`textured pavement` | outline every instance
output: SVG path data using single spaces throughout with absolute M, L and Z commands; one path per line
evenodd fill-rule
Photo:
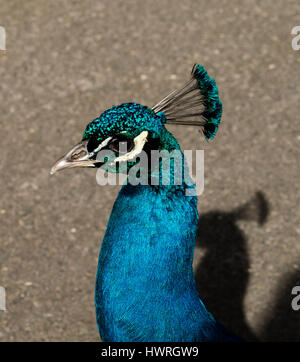
M 54 161 L 79 140 L 87 123 L 112 105 L 132 100 L 150 107 L 186 80 L 194 62 L 202 63 L 217 81 L 224 107 L 223 122 L 214 141 L 207 144 L 193 127 L 168 127 L 178 138 L 184 149 L 205 149 L 205 192 L 199 198 L 199 234 L 195 258 L 195 271 L 200 294 L 210 311 L 232 331 L 250 340 L 300 340 L 300 313 L 291 309 L 291 290 L 294 285 L 300 285 L 299 160 L 300 51 L 293 51 L 291 29 L 300 24 L 299 2 L 295 0 L 239 1 L 146 0 L 82 1 L 0 0 L 0 26 L 5 26 L 7 37 L 6 51 L 0 51 L 0 124 L 1 128 L 0 189 L 0 285 L 6 288 L 7 311 L 0 311 L 0 341 L 99 341 L 94 312 L 94 285 L 98 254 L 108 218 L 120 186 L 99 187 L 96 183 L 95 170 L 79 169 L 69 170 L 50 177 L 48 172 Z

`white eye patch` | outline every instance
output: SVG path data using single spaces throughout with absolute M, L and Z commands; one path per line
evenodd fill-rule
M 113 137 L 109 137 L 107 138 L 99 144 L 99 145 L 94 151 L 93 149 L 93 153 L 96 153 L 97 152 L 107 145 L 112 138 Z
M 134 138 L 134 148 L 128 153 L 120 156 L 115 159 L 114 160 L 115 164 L 117 162 L 131 161 L 132 160 L 141 153 L 146 142 L 147 141 L 148 131 L 142 131 L 138 136 Z

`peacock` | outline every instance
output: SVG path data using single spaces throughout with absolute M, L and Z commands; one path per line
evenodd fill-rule
M 102 342 L 191 342 L 214 341 L 238 341 L 240 339 L 217 322 L 201 300 L 197 290 L 192 267 L 198 220 L 197 197 L 190 192 L 195 187 L 187 178 L 183 179 L 175 169 L 175 162 L 171 162 L 169 183 L 163 182 L 163 159 L 160 157 L 158 164 L 146 171 L 140 168 L 135 173 L 143 181 L 133 183 L 125 181 L 114 204 L 101 247 L 97 270 L 95 292 L 95 302 L 97 325 Z M 151 108 L 135 103 L 125 103 L 108 109 L 87 125 L 81 141 L 55 163 L 51 170 L 51 174 L 63 169 L 75 167 L 89 167 L 96 168 L 105 167 L 106 171 L 118 173 L 128 173 L 137 167 L 142 152 L 150 157 L 153 150 L 183 153 L 176 139 L 167 129 L 165 124 L 173 124 L 199 126 L 206 140 L 214 139 L 222 116 L 222 106 L 215 81 L 209 76 L 203 65 L 199 64 L 193 67 L 189 81 L 182 87 L 171 93 L 161 101 Z M 107 151 L 107 157 L 98 158 L 99 152 Z M 184 156 L 179 166 L 186 167 Z

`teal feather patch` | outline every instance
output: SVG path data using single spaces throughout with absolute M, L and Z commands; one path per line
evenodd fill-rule
M 222 104 L 219 97 L 218 92 L 218 88 L 214 79 L 210 78 L 205 68 L 200 64 L 199 65 L 195 65 L 192 71 L 192 74 L 197 80 L 202 93 L 204 96 L 204 110 L 202 114 L 206 121 L 203 132 L 207 140 L 214 138 L 221 120 L 222 114 Z

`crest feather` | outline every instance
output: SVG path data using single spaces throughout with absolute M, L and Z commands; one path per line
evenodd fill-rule
M 221 120 L 222 112 L 222 105 L 218 93 L 218 89 L 215 80 L 209 76 L 206 70 L 201 64 L 197 65 L 195 64 L 191 73 L 191 79 L 185 84 L 183 88 L 176 90 L 171 93 L 152 108 L 155 113 L 163 113 L 167 123 L 172 124 L 189 125 L 200 126 L 207 140 L 214 138 Z

